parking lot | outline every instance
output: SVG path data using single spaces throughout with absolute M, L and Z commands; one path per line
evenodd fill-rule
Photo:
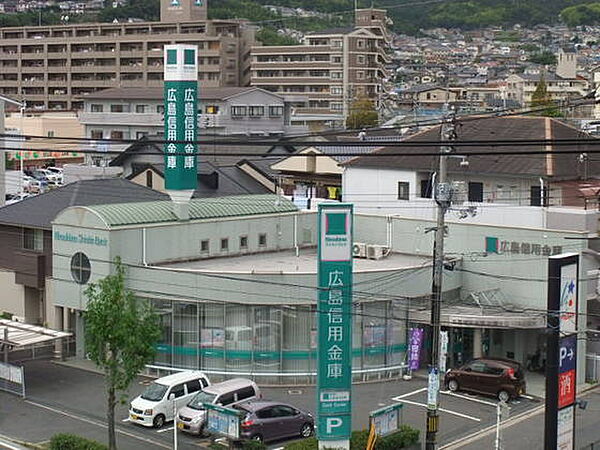
M 0 435 L 27 442 L 44 442 L 57 432 L 71 432 L 101 441 L 106 440 L 105 407 L 103 378 L 98 374 L 45 361 L 33 361 L 26 364 L 26 380 L 27 400 L 5 393 L 0 393 Z M 353 429 L 367 429 L 370 411 L 398 402 L 403 404 L 402 415 L 403 422 L 420 429 L 423 437 L 426 407 L 426 379 L 414 377 L 409 381 L 389 381 L 357 385 L 353 386 Z M 439 443 L 448 443 L 494 424 L 496 420 L 496 399 L 460 393 L 443 393 L 441 399 L 441 411 Z M 148 380 L 140 379 L 131 388 L 117 409 L 117 438 L 120 449 L 149 449 L 172 448 L 173 427 L 170 423 L 160 429 L 145 428 L 129 422 L 127 408 L 130 400 L 142 392 Z M 315 412 L 315 391 L 313 387 L 262 387 L 264 398 L 285 402 L 310 412 Z M 511 402 L 510 417 L 528 411 L 541 403 L 533 397 Z M 189 449 L 204 447 L 209 440 L 178 433 L 180 449 Z M 282 447 L 284 443 L 273 443 L 272 448 Z

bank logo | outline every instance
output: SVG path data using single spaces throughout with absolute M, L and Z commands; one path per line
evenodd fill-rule
M 343 235 L 347 234 L 347 213 L 326 213 L 326 228 L 325 233 L 327 236 L 334 235 Z
M 485 248 L 487 253 L 494 253 L 498 254 L 499 252 L 499 241 L 497 237 L 486 237 L 485 240 Z

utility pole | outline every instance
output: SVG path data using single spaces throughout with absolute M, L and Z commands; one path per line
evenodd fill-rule
M 434 198 L 437 204 L 437 224 L 435 230 L 435 239 L 433 253 L 433 271 L 431 317 L 432 339 L 431 362 L 429 367 L 426 430 L 426 450 L 434 450 L 436 446 L 437 433 L 439 428 L 439 416 L 438 412 L 439 402 L 439 386 L 440 378 L 443 374 L 439 374 L 441 300 L 444 256 L 445 214 L 451 203 L 451 188 L 446 179 L 446 163 L 448 155 L 452 150 L 452 146 L 447 144 L 440 147 L 440 156 L 437 180 L 434 191 Z M 454 114 L 452 111 L 441 126 L 441 141 L 453 141 L 455 137 Z

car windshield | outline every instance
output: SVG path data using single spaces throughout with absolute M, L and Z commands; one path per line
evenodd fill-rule
M 168 388 L 167 386 L 153 382 L 149 385 L 141 396 L 141 398 L 146 400 L 153 401 L 158 401 L 162 399 L 164 395 Z
M 210 403 L 212 404 L 217 394 L 211 394 L 203 391 L 199 391 L 192 399 L 187 406 L 193 409 L 200 410 L 204 409 L 203 404 L 206 403 Z

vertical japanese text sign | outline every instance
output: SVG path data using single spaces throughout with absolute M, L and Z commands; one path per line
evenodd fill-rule
M 317 308 L 318 338 L 318 348 L 317 352 L 318 366 L 317 376 L 318 436 L 319 440 L 336 441 L 349 441 L 351 430 L 352 336 L 352 246 L 353 206 L 349 204 L 321 204 L 319 208 L 318 220 L 319 232 L 318 257 L 318 280 L 319 288 Z
M 545 449 L 573 450 L 575 446 L 575 413 L 577 346 L 578 277 L 579 265 L 579 256 L 575 253 L 553 256 L 549 258 L 548 283 L 548 321 L 546 385 L 545 434 Z
M 164 50 L 164 136 L 166 141 L 164 146 L 165 160 L 165 186 L 167 190 L 194 190 L 197 186 L 197 164 L 196 159 L 197 145 L 193 143 L 177 143 L 169 141 L 195 141 L 197 137 L 197 92 L 198 88 L 197 45 L 181 45 L 165 45 Z

